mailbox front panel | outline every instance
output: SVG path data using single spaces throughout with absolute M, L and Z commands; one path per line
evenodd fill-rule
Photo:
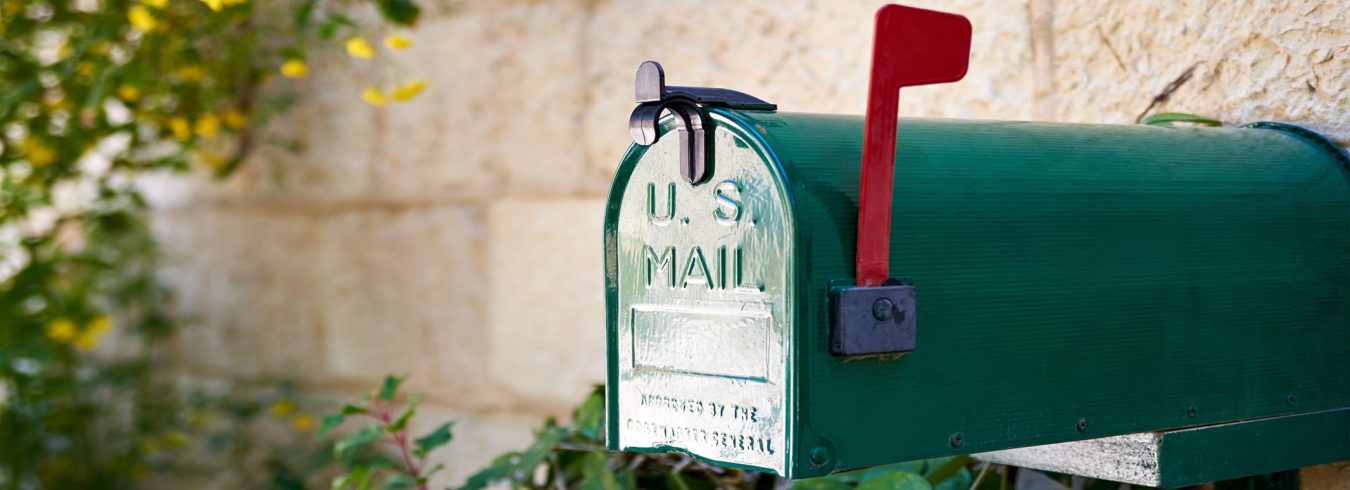
M 634 147 L 619 174 L 627 182 L 616 182 L 607 215 L 607 274 L 610 308 L 610 410 L 608 439 L 611 448 L 636 451 L 681 450 L 718 463 L 766 469 L 785 474 L 788 422 L 789 333 L 794 303 L 790 284 L 792 257 L 789 207 L 778 175 L 755 140 L 732 128 L 714 130 L 712 144 L 716 156 L 710 181 L 692 186 L 679 172 L 679 135 L 667 125 L 661 130 L 668 135 L 650 147 Z

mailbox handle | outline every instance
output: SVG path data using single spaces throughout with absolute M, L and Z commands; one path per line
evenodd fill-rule
M 882 285 L 888 277 L 891 218 L 893 196 L 899 90 L 903 87 L 952 82 L 962 79 L 968 69 L 972 28 L 968 19 L 961 15 L 889 4 L 877 11 L 862 158 L 856 266 L 858 286 L 873 287 Z
M 636 144 L 646 146 L 656 143 L 660 136 L 658 123 L 661 113 L 667 111 L 674 115 L 681 141 L 681 173 L 688 182 L 695 185 L 707 181 L 712 175 L 712 146 L 708 141 L 711 124 L 702 107 L 711 106 L 750 110 L 776 110 L 776 105 L 738 91 L 720 88 L 666 86 L 664 72 L 659 62 L 647 61 L 640 65 L 636 74 L 635 97 L 638 106 L 631 114 L 629 123 L 630 135 Z

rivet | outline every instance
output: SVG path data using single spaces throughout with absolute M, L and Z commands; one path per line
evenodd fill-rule
M 894 305 L 888 298 L 880 298 L 874 302 L 872 309 L 872 313 L 875 318 L 880 321 L 886 321 L 891 318 L 894 310 Z
M 954 448 L 960 448 L 964 443 L 964 439 L 962 433 L 958 432 L 950 436 L 949 440 L 949 444 Z
M 826 465 L 829 461 L 830 457 L 829 450 L 823 446 L 815 446 L 812 450 L 809 456 L 811 463 L 815 466 L 820 467 Z
M 1076 427 L 1078 431 L 1082 432 L 1086 430 L 1088 425 L 1086 418 L 1080 418 L 1077 423 Z
M 1291 394 L 1287 396 L 1286 401 L 1288 405 L 1292 406 L 1296 404 L 1295 396 Z
M 1194 405 L 1190 405 L 1188 409 L 1187 408 L 1187 413 L 1190 418 L 1194 418 L 1197 414 L 1198 412 L 1198 408 Z

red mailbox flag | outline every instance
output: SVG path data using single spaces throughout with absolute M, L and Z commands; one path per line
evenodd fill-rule
M 891 4 L 883 6 L 876 14 L 876 25 L 862 159 L 857 258 L 856 266 L 859 286 L 880 286 L 888 276 L 889 247 L 895 164 L 899 88 L 904 87 L 957 81 L 964 77 L 968 67 L 972 28 L 967 18 L 959 15 Z

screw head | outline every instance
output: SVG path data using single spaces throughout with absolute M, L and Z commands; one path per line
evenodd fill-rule
M 962 433 L 958 432 L 950 436 L 949 443 L 953 448 L 957 448 L 961 447 L 964 443 L 964 438 Z
M 888 298 L 880 298 L 874 302 L 872 309 L 872 313 L 875 318 L 880 321 L 886 321 L 891 318 L 894 310 L 894 305 Z
M 1197 414 L 1198 413 L 1198 409 L 1195 405 L 1191 405 L 1187 410 L 1187 413 L 1190 418 L 1194 418 Z
M 1077 423 L 1076 427 L 1078 431 L 1082 432 L 1086 430 L 1088 425 L 1086 418 L 1080 418 Z
M 819 467 L 826 465 L 829 461 L 830 455 L 828 448 L 821 446 L 815 446 L 812 450 L 809 456 L 810 461 L 814 466 Z
M 1291 406 L 1295 405 L 1296 401 L 1295 396 L 1291 394 L 1287 396 L 1286 400 L 1287 404 Z

